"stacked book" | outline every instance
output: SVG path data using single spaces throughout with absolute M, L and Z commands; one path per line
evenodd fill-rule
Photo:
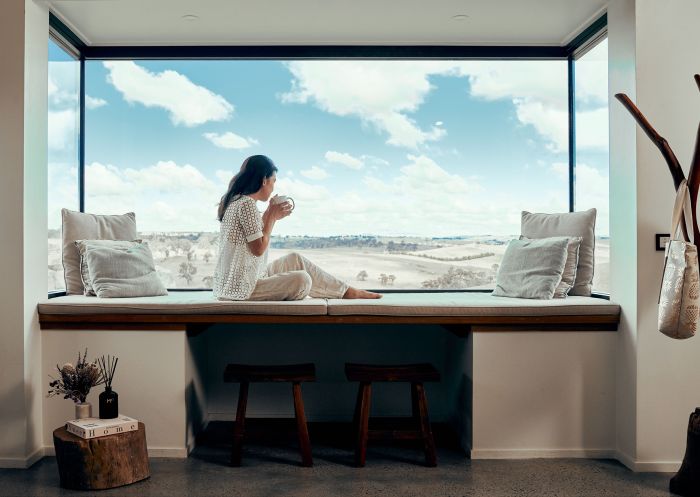
M 132 431 L 138 430 L 138 421 L 128 416 L 120 415 L 116 418 L 109 419 L 91 418 L 86 418 L 73 420 L 66 422 L 66 430 L 70 433 L 82 438 L 88 439 Z

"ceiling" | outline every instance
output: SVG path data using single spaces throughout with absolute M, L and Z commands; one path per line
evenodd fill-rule
M 48 0 L 49 8 L 89 45 L 278 45 L 282 44 L 311 45 L 325 44 L 422 45 L 564 45 L 602 13 L 608 3 L 604 0 L 294 0 Z M 193 20 L 182 16 L 198 16 Z

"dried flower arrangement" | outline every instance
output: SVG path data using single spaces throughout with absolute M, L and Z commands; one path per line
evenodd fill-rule
M 87 348 L 82 356 L 78 352 L 78 360 L 76 364 L 66 363 L 62 367 L 56 366 L 58 372 L 60 376 L 57 378 L 50 376 L 52 380 L 49 384 L 50 388 L 47 397 L 62 395 L 64 399 L 70 399 L 77 403 L 84 403 L 91 388 L 94 386 L 104 383 L 104 377 L 96 362 L 87 362 L 86 358 L 87 354 Z

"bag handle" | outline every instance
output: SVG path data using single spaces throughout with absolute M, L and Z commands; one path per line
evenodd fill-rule
M 687 234 L 692 233 L 692 207 L 690 195 L 686 179 L 683 179 L 679 185 L 674 205 L 670 234 L 673 240 L 679 240 L 682 235 L 684 241 L 690 242 L 689 237 L 685 235 L 681 229 L 681 222 L 685 223 Z M 678 231 L 681 231 L 681 235 L 678 235 Z

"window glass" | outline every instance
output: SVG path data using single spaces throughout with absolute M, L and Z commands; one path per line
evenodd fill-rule
M 507 242 L 520 234 L 520 211 L 561 212 L 568 211 L 567 61 L 90 61 L 86 63 L 86 211 L 118 214 L 134 210 L 141 237 L 150 243 L 162 280 L 169 287 L 210 287 L 218 252 L 217 203 L 245 157 L 264 153 L 279 166 L 276 193 L 293 196 L 297 206 L 291 216 L 276 223 L 270 259 L 297 250 L 354 286 L 369 288 L 491 288 Z
M 610 268 L 609 255 L 609 176 L 608 91 L 607 38 L 575 61 L 576 154 L 575 173 L 575 210 L 585 210 L 593 207 L 597 209 L 595 259 L 593 287 L 595 291 L 609 293 L 609 272 Z
M 78 181 L 77 179 L 79 140 L 79 123 L 80 67 L 79 63 L 50 37 L 48 49 L 48 267 L 48 291 L 65 289 L 61 256 L 61 208 L 79 209 Z

